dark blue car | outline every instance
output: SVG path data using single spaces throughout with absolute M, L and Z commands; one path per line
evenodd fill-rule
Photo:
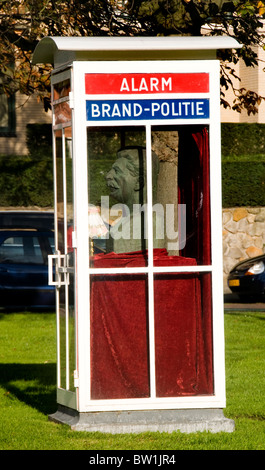
M 249 298 L 255 299 L 259 298 L 261 300 L 265 301 L 265 254 L 260 256 L 256 257 L 245 260 L 235 265 L 229 274 L 227 282 L 229 287 L 231 291 L 239 296 L 243 300 Z
M 52 212 L 16 212 L 6 211 L 0 213 L 0 308 L 55 308 L 55 292 L 54 287 L 48 285 L 48 255 L 54 253 L 54 236 L 53 227 L 54 221 Z

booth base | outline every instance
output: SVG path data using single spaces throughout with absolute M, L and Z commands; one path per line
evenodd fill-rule
M 70 426 L 72 430 L 78 431 L 99 432 L 111 433 L 113 434 L 150 432 L 166 432 L 170 433 L 176 431 L 187 433 L 207 431 L 214 433 L 221 432 L 233 432 L 235 428 L 234 421 L 224 417 L 222 409 L 201 409 L 179 410 L 161 410 L 127 411 L 97 412 L 93 412 L 81 413 L 63 406 L 59 406 L 58 411 L 48 417 L 51 421 L 62 424 L 66 424 Z

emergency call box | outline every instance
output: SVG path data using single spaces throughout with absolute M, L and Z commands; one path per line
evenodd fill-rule
M 72 423 L 73 428 L 116 432 L 183 429 L 183 415 L 193 430 L 214 429 L 231 431 L 233 423 L 220 415 L 225 405 L 224 326 L 223 313 L 221 191 L 220 102 L 220 65 L 215 55 L 218 49 L 239 47 L 237 42 L 227 37 L 107 38 L 61 38 L 51 37 L 41 40 L 34 53 L 33 62 L 53 63 L 52 89 L 54 168 L 55 252 L 49 259 L 49 282 L 56 288 L 57 334 L 57 393 L 58 411 L 51 419 Z

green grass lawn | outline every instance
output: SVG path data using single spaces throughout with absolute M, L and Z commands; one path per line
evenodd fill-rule
M 68 426 L 51 423 L 47 415 L 56 411 L 56 346 L 55 313 L 0 313 L 0 450 L 159 450 L 265 450 L 265 312 L 226 312 L 225 317 L 226 351 L 227 404 L 225 415 L 235 421 L 236 429 L 234 433 L 222 433 L 212 434 L 207 432 L 187 434 L 177 432 L 171 433 L 144 433 L 137 435 L 115 435 L 99 433 L 73 432 Z

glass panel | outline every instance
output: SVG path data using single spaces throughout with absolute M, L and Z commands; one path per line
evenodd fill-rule
M 33 240 L 34 251 L 35 261 L 33 262 L 38 263 L 43 263 L 43 258 L 41 249 L 38 238 L 36 237 L 34 237 Z
M 69 101 L 61 101 L 63 102 L 54 105 L 54 111 L 55 125 L 62 124 L 64 124 L 70 121 L 71 121 L 71 109 L 69 103 Z
M 61 98 L 69 96 L 70 90 L 71 92 L 70 83 L 70 79 L 67 79 L 63 81 L 55 84 L 54 83 L 53 92 L 53 97 L 54 101 L 61 99 Z
M 109 265 L 108 258 L 109 253 L 119 254 L 123 253 L 130 254 L 127 261 L 131 263 L 131 254 L 135 252 L 141 252 L 143 258 L 138 262 L 134 259 L 135 266 L 146 264 L 147 232 L 145 212 L 146 212 L 146 193 L 147 189 L 146 174 L 145 128 L 141 127 L 129 127 L 103 128 L 89 128 L 87 134 L 88 145 L 89 191 L 89 230 L 91 234 L 91 255 L 106 255 L 106 264 L 101 260 L 101 267 Z
M 15 98 L 15 94 L 8 96 L 4 94 L 0 94 L 0 134 L 1 134 L 7 137 L 9 135 L 13 137 L 16 129 L 16 115 Z M 1 85 L 1 78 L 0 83 Z
M 158 397 L 169 397 L 203 395 L 210 395 L 214 394 L 213 385 L 212 324 L 211 279 L 211 273 L 199 274 L 193 273 L 191 274 L 163 274 L 155 275 L 154 282 L 155 339 L 156 379 L 156 393 Z
M 5 128 L 8 128 L 9 121 L 8 118 L 8 97 L 5 93 L 1 93 L 3 94 L 0 94 L 0 129 L 1 127 Z
M 56 130 L 55 135 L 56 181 L 56 191 L 57 198 L 56 202 L 57 216 L 57 244 L 56 248 L 62 255 L 65 251 L 64 222 L 64 181 L 63 148 L 63 136 L 61 130 Z M 58 290 L 59 304 L 59 326 L 59 339 L 60 361 L 60 377 L 58 377 L 58 385 L 62 388 L 66 389 L 66 327 L 65 304 L 65 287 L 63 286 Z
M 67 333 L 66 326 L 66 319 L 65 300 L 66 302 L 65 293 L 65 286 L 62 286 L 59 290 L 58 294 L 59 296 L 59 337 L 60 371 L 60 376 L 58 379 L 59 387 L 65 389 L 67 388 L 66 377 L 66 363 L 67 359 L 66 338 Z
M 69 266 L 73 266 L 73 259 L 72 238 L 72 234 L 74 221 L 73 210 L 73 185 L 72 162 L 72 127 L 68 127 L 64 129 L 65 141 L 66 165 L 66 195 L 67 225 L 67 242 L 66 253 L 70 254 L 69 258 L 70 262 Z
M 76 368 L 76 339 L 75 334 L 76 336 L 75 319 L 75 300 L 74 296 L 75 288 L 74 289 L 75 283 L 75 279 L 74 274 L 69 273 L 69 278 L 68 295 L 69 303 L 69 309 L 68 307 L 69 314 L 69 388 L 71 391 L 75 391 L 74 380 L 74 371 Z
M 24 257 L 23 242 L 22 237 L 9 237 L 8 239 L 4 240 L 0 247 L 0 255 L 1 263 L 17 263 L 24 262 Z
M 69 283 L 60 287 L 58 291 L 59 301 L 59 327 L 60 349 L 60 375 L 59 386 L 65 389 L 74 391 L 74 371 L 76 366 L 75 327 L 75 303 L 74 294 L 75 290 L 74 283 L 75 278 L 73 270 L 74 266 L 74 251 L 72 247 L 72 236 L 74 220 L 73 213 L 72 163 L 72 128 L 68 127 L 60 131 L 55 131 L 56 139 L 56 172 L 57 194 L 57 226 L 58 242 L 56 247 L 65 258 L 61 263 L 67 268 L 67 274 L 61 274 L 61 281 L 69 279 Z
M 0 249 L 0 255 L 1 263 L 28 264 L 44 264 L 44 260 L 39 242 L 38 237 L 30 236 L 24 237 L 9 237 L 1 244 Z
M 55 140 L 56 162 L 56 182 L 57 202 L 56 200 L 57 209 L 58 245 L 56 248 L 62 253 L 64 253 L 64 192 L 63 169 L 63 148 L 62 131 L 58 129 L 55 134 Z
M 48 237 L 49 245 L 50 245 L 51 253 L 54 254 L 55 250 L 54 241 L 54 237 L 52 236 L 53 237 Z
M 149 377 L 149 351 L 147 281 L 146 275 L 112 275 L 108 276 L 92 275 L 91 280 L 91 394 L 92 399 L 138 398 L 150 396 Z
M 67 266 L 70 268 L 74 268 L 74 259 L 75 253 L 72 247 L 72 232 L 74 223 L 73 204 L 73 187 L 72 154 L 72 127 L 68 127 L 64 129 L 65 141 L 66 165 L 66 195 L 67 225 Z M 75 277 L 73 273 L 69 273 L 69 285 L 67 286 L 68 306 L 68 331 L 69 353 L 69 388 L 71 391 L 75 391 L 74 382 L 74 371 L 76 367 L 76 361 L 75 326 L 75 299 L 74 295 L 75 289 Z
M 153 126 L 152 131 L 152 148 L 159 160 L 159 172 L 157 180 L 153 177 L 154 248 L 166 248 L 168 256 L 179 257 L 179 264 L 186 263 L 185 258 L 192 258 L 197 265 L 211 264 L 210 241 L 210 211 L 209 188 L 209 159 L 208 132 L 207 128 L 200 126 Z M 160 244 L 155 240 L 159 233 Z M 154 256 L 159 257 L 162 253 L 156 252 Z M 163 263 L 165 261 L 163 252 Z

